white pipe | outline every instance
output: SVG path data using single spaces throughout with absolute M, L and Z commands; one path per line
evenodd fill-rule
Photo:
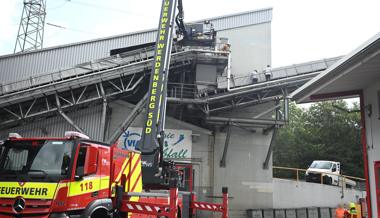
M 227 70 L 227 91 L 230 91 L 231 90 L 230 87 L 231 71 L 231 53 L 228 53 L 228 57 Z

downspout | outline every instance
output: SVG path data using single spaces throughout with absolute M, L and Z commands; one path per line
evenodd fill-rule
M 371 194 L 370 183 L 369 184 L 370 179 L 369 174 L 369 169 L 368 154 L 367 147 L 366 134 L 365 115 L 365 111 L 364 96 L 363 91 L 360 91 L 360 101 L 361 121 L 361 127 L 362 125 L 361 132 L 362 149 L 364 165 L 364 170 L 366 181 L 366 194 L 367 210 L 368 218 L 372 218 Z
M 227 91 L 230 91 L 231 90 L 230 86 L 231 72 L 231 52 L 229 52 L 228 55 L 227 71 Z
M 209 145 L 211 153 L 210 156 L 210 187 L 214 187 L 215 183 L 215 148 L 216 137 L 216 133 L 214 130 L 210 136 L 209 134 Z M 214 188 L 212 188 L 211 191 L 211 195 L 214 196 Z

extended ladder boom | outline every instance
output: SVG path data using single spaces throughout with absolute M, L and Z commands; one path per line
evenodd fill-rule
M 147 111 L 147 115 L 145 121 L 141 141 L 139 146 L 143 155 L 143 181 L 149 183 L 157 183 L 153 181 L 162 167 L 163 160 L 162 153 L 162 145 L 164 138 L 163 132 L 165 123 L 166 99 L 166 91 L 170 60 L 170 55 L 172 47 L 173 35 L 175 12 L 177 0 L 163 0 L 161 10 L 156 42 L 155 55 L 151 74 L 146 107 Z

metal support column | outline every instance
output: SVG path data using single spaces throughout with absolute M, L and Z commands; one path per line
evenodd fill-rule
M 228 150 L 229 142 L 230 142 L 231 130 L 231 126 L 232 126 L 230 122 L 227 125 L 227 130 L 225 144 L 223 152 L 222 158 L 220 162 L 220 167 L 225 168 L 226 166 L 226 158 Z
M 148 97 L 147 93 L 135 106 L 135 107 L 128 116 L 119 126 L 115 131 L 111 137 L 109 138 L 107 142 L 110 144 L 114 144 L 119 138 L 126 129 L 131 125 L 134 120 L 138 115 L 144 108 L 144 106 L 147 100 L 147 95 Z
M 289 121 L 289 99 L 290 98 L 286 97 L 284 99 L 284 121 L 287 122 Z
M 267 153 L 266 158 L 263 164 L 263 168 L 266 169 L 268 169 L 269 163 L 270 158 L 273 150 L 274 142 L 276 135 L 277 135 L 278 127 L 276 124 L 273 129 L 273 133 L 269 147 Z
M 104 89 L 102 83 L 99 83 L 100 90 L 102 97 L 103 103 L 101 119 L 100 132 L 101 130 L 101 141 L 104 141 L 105 139 L 105 132 L 106 120 L 107 110 L 108 104 Z
M 65 114 L 62 109 L 61 106 L 59 98 L 57 94 L 55 94 L 56 103 L 58 112 L 68 123 L 78 131 L 81 133 L 86 134 L 84 130 L 74 123 L 74 121 Z
M 284 116 L 283 118 L 285 122 L 288 122 L 289 120 L 289 101 L 288 90 L 285 88 L 283 92 L 284 97 L 283 95 L 283 97 L 284 101 L 283 99 L 284 105 Z

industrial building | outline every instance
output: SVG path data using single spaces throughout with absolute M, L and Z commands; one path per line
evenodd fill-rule
M 168 99 L 166 126 L 166 158 L 190 164 L 193 170 L 194 188 L 201 198 L 217 202 L 222 187 L 227 186 L 230 192 L 230 217 L 246 217 L 247 210 L 257 208 L 283 208 L 291 206 L 281 203 L 287 192 L 282 192 L 284 183 L 273 184 L 271 154 L 273 137 L 278 129 L 288 121 L 288 94 L 296 89 L 338 61 L 340 57 L 315 61 L 273 69 L 268 68 L 271 64 L 271 30 L 272 8 L 250 11 L 197 21 L 193 23 L 212 23 L 220 46 L 216 49 L 194 48 L 173 48 L 167 93 Z M 138 143 L 143 122 L 144 107 L 136 106 L 147 90 L 153 55 L 153 43 L 157 34 L 155 29 L 138 32 L 9 55 L 0 56 L 0 138 L 6 138 L 10 132 L 16 132 L 24 136 L 62 136 L 66 130 L 80 131 L 99 141 L 110 141 L 115 131 L 123 126 L 123 121 L 128 121 L 129 114 L 136 110 L 141 111 L 119 140 L 119 147 L 134 150 Z M 284 196 L 276 195 L 275 189 Z M 325 204 L 315 206 L 330 206 Z
M 94 140 L 107 140 L 122 121 L 126 118 L 146 89 L 146 72 L 151 66 L 149 59 L 152 54 L 148 47 L 144 47 L 131 54 L 127 52 L 113 59 L 107 58 L 116 50 L 154 42 L 157 31 L 153 29 L 134 33 L 21 53 L 12 54 L 0 57 L 2 89 L 1 136 L 6 137 L 9 132 L 17 132 L 24 136 L 62 136 L 66 130 L 76 130 L 80 128 Z M 191 151 L 184 157 L 193 164 L 195 173 L 194 188 L 205 196 L 220 193 L 222 186 L 230 186 L 231 196 L 241 196 L 231 201 L 232 207 L 244 214 L 245 210 L 255 205 L 259 207 L 271 207 L 273 199 L 271 192 L 261 192 L 251 188 L 250 182 L 256 181 L 265 184 L 272 182 L 272 170 L 262 168 L 271 138 L 271 133 L 264 134 L 260 131 L 248 131 L 241 128 L 231 127 L 230 146 L 228 154 L 225 158 L 226 166 L 222 169 L 219 163 L 222 157 L 226 136 L 226 121 L 215 121 L 218 125 L 204 122 L 207 113 L 214 114 L 219 111 L 225 117 L 230 110 L 222 107 L 234 105 L 230 101 L 237 96 L 218 95 L 217 80 L 226 79 L 225 69 L 228 61 L 228 56 L 203 54 L 189 51 L 172 58 L 171 72 L 168 87 L 169 107 L 166 128 L 178 131 L 176 137 L 181 134 L 187 137 L 184 148 L 191 146 Z M 272 16 L 272 8 L 209 19 L 217 32 L 217 38 L 228 38 L 228 42 L 231 46 L 231 68 L 234 77 L 241 77 L 241 83 L 247 82 L 249 73 L 254 70 L 262 71 L 266 66 L 271 64 L 271 35 L 270 24 Z M 201 101 L 212 93 L 222 99 L 209 102 L 209 105 L 193 103 L 193 101 Z M 255 93 L 247 93 L 247 100 L 241 99 L 241 103 L 252 101 L 261 102 Z M 100 87 L 101 82 L 107 99 L 104 106 L 102 95 L 98 98 L 97 91 Z M 23 117 L 15 117 L 14 107 L 22 108 Z M 142 121 L 140 115 L 131 126 L 141 127 Z M 127 58 L 133 58 L 128 65 L 117 65 Z M 193 75 L 199 84 L 182 84 L 186 81 L 190 83 Z M 246 185 L 234 185 L 242 181 L 248 181 Z M 252 116 L 260 112 L 249 109 Z M 204 110 L 215 110 L 216 112 L 201 112 Z M 222 81 L 219 86 L 227 86 Z M 266 101 L 273 106 L 274 101 Z M 65 117 L 69 118 L 73 123 L 68 122 Z M 245 169 L 235 171 L 236 167 Z M 272 126 L 264 123 L 265 128 Z M 96 75 L 88 73 L 96 71 Z M 244 172 L 253 171 L 249 174 Z

